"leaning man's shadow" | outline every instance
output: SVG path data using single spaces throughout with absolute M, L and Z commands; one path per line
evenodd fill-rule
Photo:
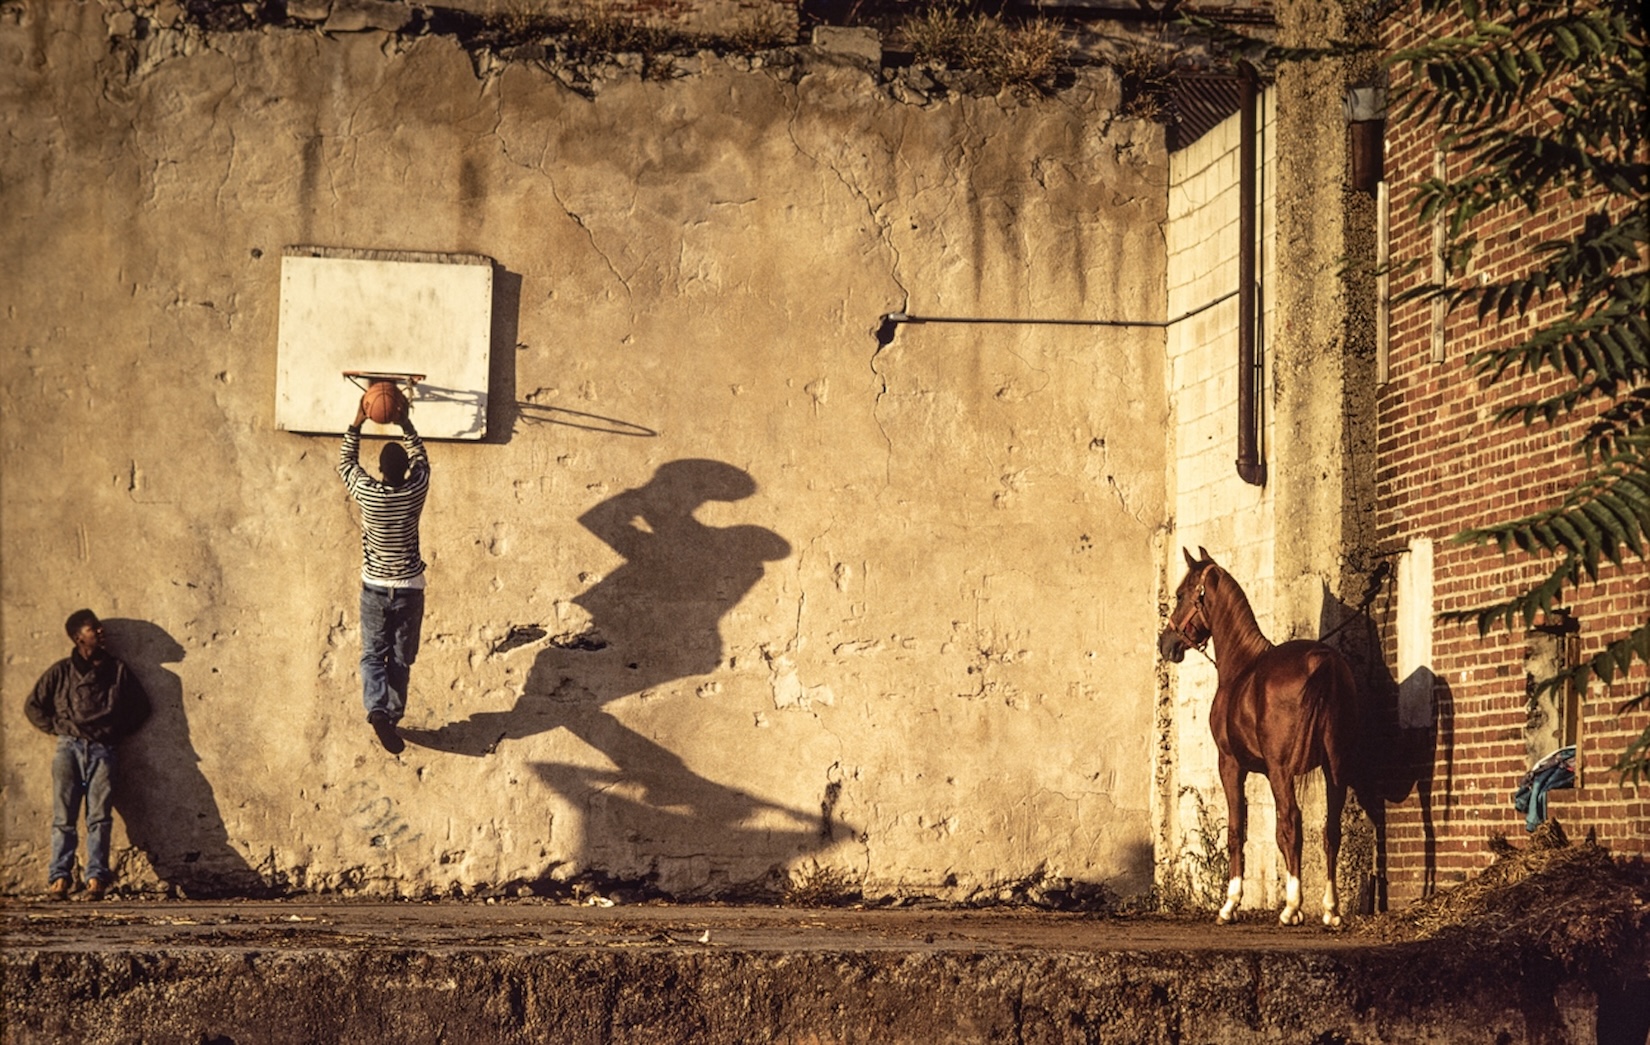
M 166 665 L 184 660 L 185 650 L 163 629 L 147 620 L 107 619 L 103 621 L 108 649 L 128 665 L 147 691 L 152 707 L 151 717 L 141 730 L 119 748 L 114 805 L 124 822 L 129 840 L 146 858 L 158 877 L 188 898 L 265 895 L 269 892 L 267 884 L 230 843 L 211 786 L 199 768 L 199 757 L 191 742 L 182 681 Z

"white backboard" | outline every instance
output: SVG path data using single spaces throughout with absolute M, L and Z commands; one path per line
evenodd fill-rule
M 479 440 L 485 436 L 488 397 L 493 263 L 482 256 L 292 247 L 282 257 L 276 384 L 275 426 L 285 431 L 340 434 L 352 421 L 362 389 L 341 375 L 346 370 L 424 374 L 410 396 L 412 421 L 424 438 Z M 364 429 L 371 434 L 400 434 L 399 426 L 368 423 Z

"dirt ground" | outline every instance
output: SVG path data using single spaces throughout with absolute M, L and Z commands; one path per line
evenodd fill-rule
M 1212 919 L 1124 918 L 1023 909 L 960 910 L 944 908 L 843 909 L 649 904 L 607 907 L 528 900 L 403 902 L 389 903 L 307 900 L 202 902 L 157 900 L 52 903 L 10 901 L 0 914 L 5 949 L 265 949 L 414 947 L 420 949 L 657 948 L 680 947 L 761 951 L 854 950 L 940 951 L 945 950 L 1151 950 L 1324 951 L 1369 946 L 1355 935 L 1312 927 L 1281 928 L 1267 912 L 1252 912 L 1248 923 L 1217 927 Z
M 1495 945 L 1503 960 L 1547 959 L 1584 973 L 1595 963 L 1643 962 L 1650 928 L 1650 868 L 1641 860 L 1620 860 L 1592 843 L 1572 844 L 1553 820 L 1519 849 L 1501 841 L 1493 865 L 1470 882 L 1399 911 L 1329 929 L 1312 919 L 1300 927 L 1281 927 L 1270 910 L 1244 909 L 1237 925 L 1217 925 L 1211 917 L 1093 911 L 1059 912 L 1022 904 L 976 909 L 939 904 L 809 906 L 616 902 L 598 895 L 583 902 L 535 897 L 374 902 L 338 898 L 196 901 L 138 897 L 56 903 L 29 897 L 0 900 L 0 948 L 18 949 L 287 948 L 687 947 L 760 951 L 887 950 L 1265 951 L 1283 953 L 1325 952 L 1429 941 L 1468 947 Z

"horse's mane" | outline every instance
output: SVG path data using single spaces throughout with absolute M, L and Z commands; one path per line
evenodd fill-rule
M 1204 579 L 1204 587 L 1210 598 L 1210 630 L 1220 636 L 1216 641 L 1216 655 L 1220 662 L 1245 663 L 1274 646 L 1261 631 L 1249 600 L 1236 580 L 1220 566 L 1212 563 Z M 1219 584 L 1210 586 L 1208 573 L 1219 573 Z

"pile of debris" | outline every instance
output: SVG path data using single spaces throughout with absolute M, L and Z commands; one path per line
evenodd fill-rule
M 1555 963 L 1569 975 L 1594 982 L 1642 977 L 1650 966 L 1650 864 L 1642 858 L 1615 857 L 1591 836 L 1579 844 L 1571 844 L 1556 819 L 1549 819 L 1531 835 L 1527 847 L 1519 849 L 1498 835 L 1489 842 L 1496 860 L 1476 877 L 1452 889 L 1445 890 L 1405 908 L 1362 923 L 1357 930 L 1382 942 L 1433 941 L 1484 956 L 1493 955 L 1526 968 L 1531 963 Z

